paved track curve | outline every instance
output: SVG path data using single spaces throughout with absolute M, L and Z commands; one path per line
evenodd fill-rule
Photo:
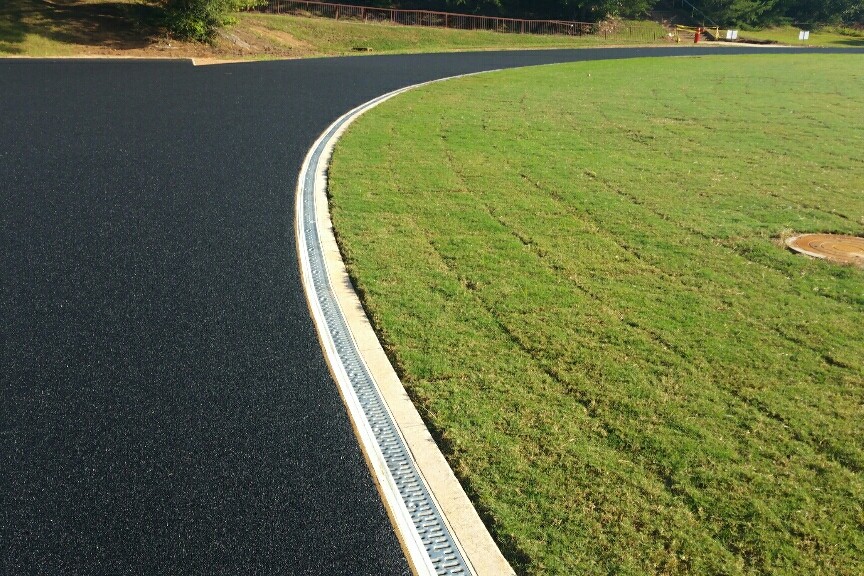
M 293 207 L 297 172 L 308 148 L 325 126 L 349 108 L 398 87 L 456 74 L 508 67 L 603 58 L 749 52 L 753 49 L 608 49 L 350 58 L 195 67 L 186 62 L 0 60 L 0 217 L 2 221 L 2 401 L 0 405 L 0 571 L 4 574 L 408 574 L 408 569 L 355 440 L 319 347 L 298 276 Z

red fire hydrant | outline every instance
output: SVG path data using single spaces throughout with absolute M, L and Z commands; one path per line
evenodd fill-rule
M 701 28 L 697 28 L 694 35 L 694 44 L 699 42 L 701 34 L 702 29 Z

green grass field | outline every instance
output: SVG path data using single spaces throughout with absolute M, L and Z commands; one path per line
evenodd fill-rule
M 0 4 L 0 55 L 15 56 L 127 55 L 168 57 L 257 58 L 294 58 L 360 54 L 437 52 L 478 50 L 544 48 L 569 48 L 603 45 L 664 42 L 666 30 L 654 22 L 621 22 L 619 33 L 579 37 L 507 34 L 484 31 L 467 31 L 365 23 L 357 21 L 255 13 L 235 14 L 236 23 L 226 28 L 226 35 L 215 38 L 212 45 L 179 42 L 169 37 L 162 26 L 164 16 L 162 8 L 156 0 L 7 0 Z
M 780 241 L 793 232 L 820 231 L 864 234 L 864 67 L 860 56 L 791 55 L 588 62 L 480 75 L 415 90 L 376 108 L 351 128 L 337 149 L 330 173 L 333 217 L 347 265 L 403 381 L 506 555 L 521 574 L 708 574 L 861 575 L 864 565 L 864 270 L 792 254 Z
M 149 37 L 159 33 L 161 9 L 154 0 L 4 0 L 0 7 L 0 56 L 32 56 L 36 57 L 67 56 L 87 53 L 89 49 L 127 51 L 145 49 L 150 42 Z
M 488 31 L 472 31 L 367 23 L 346 20 L 338 21 L 328 19 L 297 16 L 249 13 L 238 16 L 238 27 L 252 30 L 262 39 L 269 38 L 278 44 L 281 39 L 272 32 L 287 34 L 287 45 L 308 49 L 308 55 L 339 55 L 356 54 L 358 49 L 368 49 L 369 53 L 411 53 L 474 50 L 578 47 L 627 43 L 651 43 L 664 41 L 666 30 L 657 24 L 648 22 L 635 23 L 628 28 L 624 27 L 621 33 L 607 36 L 585 36 L 581 37 L 505 34 Z
M 864 30 L 856 30 L 851 28 L 833 27 L 824 27 L 810 31 L 810 38 L 806 41 L 798 41 L 800 28 L 792 26 L 784 26 L 755 31 L 741 31 L 740 36 L 743 40 L 747 39 L 761 41 L 769 40 L 795 46 L 817 46 L 864 47 Z

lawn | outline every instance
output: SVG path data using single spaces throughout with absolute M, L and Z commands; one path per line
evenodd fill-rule
M 209 44 L 179 41 L 164 30 L 164 10 L 157 0 L 5 0 L 0 5 L 0 56 L 85 56 L 191 57 L 221 59 L 297 58 L 357 54 L 407 53 L 477 50 L 579 47 L 601 45 L 665 42 L 665 28 L 654 22 L 621 22 L 617 33 L 581 37 L 508 34 L 485 31 L 468 31 L 379 24 L 291 15 L 278 15 L 249 12 L 234 15 L 235 23 L 224 30 Z
M 387 23 L 365 23 L 357 21 L 314 18 L 300 16 L 247 13 L 238 16 L 238 24 L 234 29 L 246 34 L 251 33 L 254 38 L 243 38 L 253 44 L 261 40 L 283 45 L 303 56 L 356 54 L 360 52 L 374 53 L 411 53 L 501 49 L 560 48 L 618 44 L 631 42 L 644 43 L 663 42 L 667 32 L 661 25 L 651 22 L 640 22 L 621 26 L 619 33 L 602 36 L 555 36 L 508 34 L 486 31 L 472 31 L 425 27 L 391 25 Z
M 160 33 L 161 8 L 155 0 L 3 0 L 0 10 L 0 56 L 65 56 L 91 53 L 104 54 L 140 51 L 147 48 L 152 42 L 152 37 Z
M 742 40 L 751 40 L 764 41 L 769 40 L 785 44 L 800 46 L 817 46 L 864 47 L 864 30 L 848 28 L 827 26 L 811 30 L 807 41 L 799 41 L 800 28 L 792 26 L 783 26 L 754 31 L 743 31 L 739 33 Z
M 344 257 L 365 305 L 408 390 L 503 550 L 520 574 L 708 574 L 861 575 L 864 563 L 864 270 L 792 254 L 781 239 L 800 231 L 864 232 L 864 67 L 860 56 L 786 55 L 586 62 L 473 76 L 412 91 L 373 110 L 351 128 L 337 148 L 330 173 L 331 209 Z

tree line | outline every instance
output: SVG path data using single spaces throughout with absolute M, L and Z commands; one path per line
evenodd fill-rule
M 791 23 L 864 25 L 864 0 L 322 0 L 338 3 L 390 8 L 431 10 L 483 15 L 531 19 L 554 19 L 587 22 L 596 22 L 612 17 L 641 18 L 653 10 L 677 10 L 691 15 L 697 24 L 754 27 Z M 165 8 L 168 26 L 179 36 L 203 40 L 212 36 L 216 29 L 229 21 L 231 12 L 267 3 L 267 0 L 161 0 Z
M 697 23 L 709 19 L 722 26 L 735 25 L 764 26 L 793 23 L 836 24 L 864 24 L 864 1 L 860 0 L 401 0 L 348 0 L 341 3 L 394 8 L 433 10 L 521 18 L 556 19 L 592 22 L 612 17 L 639 18 L 654 10 L 678 10 L 692 14 Z
M 720 25 L 740 25 L 756 27 L 787 24 L 823 24 L 832 25 L 849 24 L 864 24 L 864 2 L 860 0 L 688 0 L 675 0 L 674 5 L 682 6 L 686 11 L 689 7 L 697 18 L 700 12 Z

